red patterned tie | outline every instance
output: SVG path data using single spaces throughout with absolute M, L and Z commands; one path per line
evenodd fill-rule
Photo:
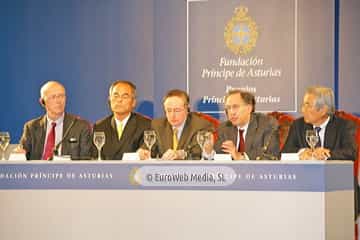
M 239 132 L 240 139 L 238 147 L 238 152 L 242 152 L 241 153 L 245 152 L 245 143 L 243 135 L 244 131 L 243 129 L 240 129 L 238 130 Z
M 44 160 L 48 160 L 52 158 L 55 145 L 55 131 L 56 123 L 54 122 L 52 122 L 52 127 L 49 133 L 48 132 L 47 141 L 45 147 L 45 149 L 42 158 Z

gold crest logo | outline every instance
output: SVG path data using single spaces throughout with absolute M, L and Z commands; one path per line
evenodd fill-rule
M 248 8 L 240 6 L 234 10 L 235 15 L 231 19 L 225 26 L 224 37 L 225 42 L 230 51 L 237 55 L 241 55 L 242 56 L 247 54 L 256 46 L 256 42 L 258 37 L 258 31 L 257 24 L 253 21 L 251 17 L 247 16 Z
M 141 184 L 141 180 L 139 180 L 139 178 L 140 170 L 138 168 L 135 168 L 131 169 L 131 170 L 129 174 L 129 181 L 131 185 L 139 185 Z

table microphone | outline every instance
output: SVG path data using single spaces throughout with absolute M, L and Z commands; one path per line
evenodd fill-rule
M 53 155 L 58 155 L 58 150 L 60 146 L 68 135 L 69 135 L 71 129 L 75 123 L 77 119 L 75 118 L 70 124 L 66 131 L 65 130 L 65 134 L 63 134 L 63 136 L 59 143 L 56 145 L 53 151 Z
M 278 157 L 273 155 L 273 154 L 266 153 L 270 144 L 274 134 L 275 134 L 276 128 L 273 127 L 270 135 L 268 139 L 265 143 L 261 150 L 261 154 L 255 158 L 257 159 L 255 160 L 278 160 Z

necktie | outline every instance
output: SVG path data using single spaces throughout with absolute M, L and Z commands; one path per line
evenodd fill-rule
M 242 152 L 241 153 L 245 152 L 245 143 L 243 135 L 244 131 L 243 129 L 239 129 L 238 132 L 239 130 L 239 135 L 240 139 L 238 147 L 238 152 Z
M 320 134 L 321 128 L 322 127 L 315 127 L 315 130 L 319 140 L 318 141 L 315 147 L 321 147 L 321 138 L 319 132 Z
M 120 140 L 120 139 L 122 135 L 123 129 L 122 122 L 119 122 L 119 124 L 117 126 L 118 139 Z
M 179 129 L 175 128 L 173 130 L 173 150 L 177 150 L 178 144 L 178 135 L 177 137 L 178 130 Z
M 52 158 L 55 145 L 55 131 L 56 123 L 54 122 L 52 122 L 52 126 L 51 129 L 48 134 L 47 139 L 45 146 L 45 149 L 43 153 L 42 159 L 44 160 L 48 160 Z

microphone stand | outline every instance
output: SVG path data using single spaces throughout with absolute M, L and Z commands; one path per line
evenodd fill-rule
M 76 121 L 76 119 L 74 119 L 70 124 L 66 131 L 65 130 L 65 134 L 63 134 L 63 136 L 59 143 L 54 147 L 52 159 L 51 157 L 49 160 L 53 160 L 53 156 L 57 156 L 58 154 L 58 150 L 60 146 L 68 135 L 69 135 L 71 129 L 75 123 Z
M 266 142 L 263 147 L 260 155 L 256 157 L 256 160 L 279 160 L 278 157 L 273 155 L 274 154 L 266 153 L 266 151 L 267 151 L 274 134 L 276 130 L 276 128 L 272 128 L 272 130 L 270 136 Z

